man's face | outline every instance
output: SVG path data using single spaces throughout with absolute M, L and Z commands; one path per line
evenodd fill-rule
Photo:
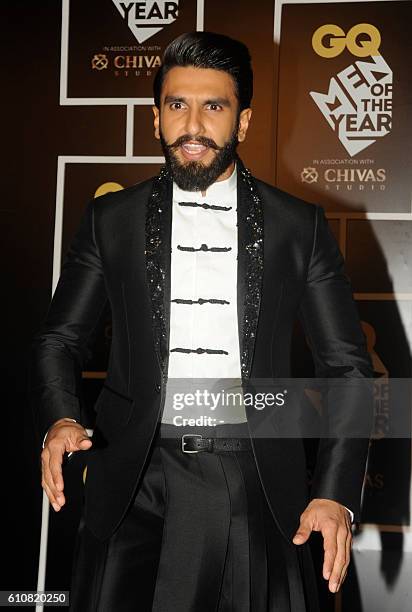
M 160 108 L 153 107 L 154 117 L 155 137 L 161 140 L 162 146 L 167 163 L 177 184 L 184 190 L 206 190 L 214 181 L 224 179 L 232 173 L 237 144 L 245 139 L 252 109 L 244 109 L 240 114 L 233 79 L 229 74 L 219 70 L 190 67 L 174 67 L 168 71 L 164 79 L 161 93 Z

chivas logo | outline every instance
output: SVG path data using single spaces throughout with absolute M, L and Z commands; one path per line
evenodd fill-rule
M 96 69 L 100 71 L 100 70 L 107 69 L 108 65 L 108 60 L 106 55 L 104 54 L 95 54 L 92 59 L 92 69 Z
M 179 0 L 172 1 L 160 0 L 133 1 L 129 0 L 124 1 L 112 0 L 114 4 L 124 19 L 126 20 L 131 31 L 139 43 L 142 43 L 161 31 L 165 25 L 173 23 L 178 17 Z
M 303 169 L 301 173 L 301 178 L 302 182 L 310 183 L 314 183 L 318 181 L 318 173 L 316 169 L 312 167 L 308 167 Z
M 337 134 L 341 142 L 351 157 L 355 155 L 389 133 L 392 125 L 392 86 L 393 78 L 392 71 L 378 50 L 380 42 L 380 32 L 371 24 L 360 24 L 351 29 L 346 36 L 342 29 L 331 24 L 320 28 L 313 35 L 312 44 L 314 51 L 319 55 L 326 58 L 333 58 L 340 54 L 346 47 L 353 56 L 362 57 L 371 56 L 365 61 L 357 61 L 342 70 L 330 79 L 328 93 L 310 92 L 310 94 L 330 126 Z M 368 36 L 368 41 L 359 41 L 359 35 Z M 327 47 L 325 40 L 330 40 Z

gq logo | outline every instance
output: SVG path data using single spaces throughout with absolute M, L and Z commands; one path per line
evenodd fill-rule
M 342 53 L 346 47 L 351 54 L 357 57 L 362 57 L 375 56 L 379 55 L 379 49 L 381 42 L 381 36 L 379 30 L 371 24 L 362 23 L 354 26 L 345 34 L 344 30 L 337 25 L 331 24 L 327 24 L 320 27 L 314 32 L 312 39 L 312 46 L 315 52 L 320 56 L 326 58 L 332 58 L 336 57 Z M 365 41 L 362 36 L 367 36 Z
M 309 93 L 331 128 L 336 134 L 350 156 L 354 156 L 380 139 L 388 135 L 392 128 L 392 97 L 393 77 L 391 68 L 379 52 L 381 41 L 380 31 L 373 24 L 361 23 L 353 26 L 347 33 L 339 26 L 334 24 L 321 25 L 312 35 L 312 47 L 317 55 L 328 60 L 336 58 L 346 49 L 356 58 L 352 64 L 342 68 L 339 63 L 337 74 L 330 78 L 328 92 L 310 91 Z M 328 72 L 332 62 L 328 62 Z

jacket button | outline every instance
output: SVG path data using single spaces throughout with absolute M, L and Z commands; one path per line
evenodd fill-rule
M 160 392 L 161 390 L 161 385 L 157 383 L 156 382 L 155 387 L 156 392 Z

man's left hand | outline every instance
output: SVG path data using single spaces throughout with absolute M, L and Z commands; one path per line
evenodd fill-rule
M 342 505 L 332 500 L 324 499 L 312 499 L 301 516 L 299 527 L 293 539 L 293 544 L 302 544 L 307 541 L 312 531 L 320 531 L 323 537 L 324 547 L 323 577 L 329 581 L 329 590 L 334 593 L 338 591 L 345 579 L 349 563 L 352 540 L 351 522 L 348 510 Z

